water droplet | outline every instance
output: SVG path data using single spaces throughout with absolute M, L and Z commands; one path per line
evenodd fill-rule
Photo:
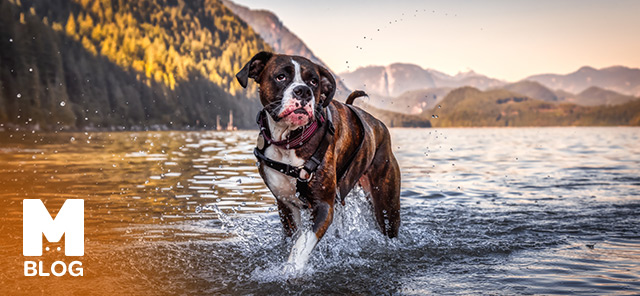
M 441 105 L 438 105 L 438 108 L 441 108 Z
M 31 68 L 29 68 L 29 72 L 33 72 L 33 69 Z
M 12 38 L 11 38 L 9 38 L 9 42 L 11 42 L 12 44 L 13 40 Z
M 19 93 L 15 96 L 17 96 L 17 98 L 21 98 L 22 95 Z
M 64 107 L 66 104 L 64 101 L 61 101 L 60 104 L 60 106 Z

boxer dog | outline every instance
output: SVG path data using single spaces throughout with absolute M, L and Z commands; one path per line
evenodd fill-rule
M 276 198 L 280 217 L 286 235 L 293 238 L 293 246 L 288 259 L 288 265 L 298 271 L 303 268 L 316 244 L 323 236 L 332 222 L 336 202 L 344 203 L 344 198 L 357 183 L 361 186 L 372 205 L 375 218 L 382 233 L 391 238 L 397 236 L 400 223 L 400 169 L 393 154 L 389 132 L 383 123 L 364 111 L 351 105 L 354 99 L 367 94 L 361 91 L 352 92 L 345 104 L 332 100 L 336 90 L 336 81 L 328 70 L 302 57 L 259 52 L 236 75 L 238 82 L 246 89 L 249 77 L 259 84 L 259 97 L 264 108 L 258 115 L 257 121 L 260 129 L 257 146 L 254 151 L 258 161 L 259 172 L 267 186 Z

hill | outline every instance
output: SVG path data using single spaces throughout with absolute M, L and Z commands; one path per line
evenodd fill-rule
M 503 86 L 502 89 L 527 96 L 528 97 L 549 102 L 562 102 L 575 104 L 585 106 L 616 105 L 623 104 L 638 98 L 620 94 L 616 92 L 596 87 L 590 87 L 577 95 L 561 90 L 554 92 L 537 82 L 533 81 L 524 80 L 519 82 Z
M 557 102 L 559 99 L 557 95 L 552 91 L 541 84 L 534 81 L 524 80 L 519 82 L 506 85 L 501 88 L 515 93 L 524 95 L 528 97 L 533 98 L 544 101 L 551 102 Z
M 627 95 L 623 95 L 613 91 L 604 89 L 598 87 L 592 86 L 578 94 L 576 97 L 576 103 L 582 105 L 588 106 L 609 105 L 617 105 L 626 103 L 633 100 L 638 99 Z
M 195 127 L 214 127 L 218 115 L 225 125 L 230 111 L 235 114 L 236 124 L 241 127 L 254 127 L 253 118 L 259 107 L 254 87 L 245 91 L 235 82 L 234 75 L 254 53 L 271 49 L 249 26 L 217 0 L 146 0 L 134 2 L 110 0 L 50 0 L 14 1 L 0 0 L 0 123 L 9 127 L 38 129 L 129 128 L 147 128 L 151 126 L 166 126 L 176 128 Z
M 430 88 L 426 89 L 423 89 L 408 91 L 395 98 L 386 100 L 381 102 L 377 101 L 371 103 L 378 107 L 382 102 L 382 108 L 401 113 L 410 114 L 419 114 L 426 110 L 432 109 L 438 105 L 441 101 L 451 90 L 451 88 Z
M 420 128 L 431 127 L 431 123 L 429 119 L 423 116 L 417 115 L 409 115 L 400 113 L 377 108 L 369 104 L 360 101 L 356 101 L 355 104 L 365 110 L 372 115 L 384 123 L 388 128 L 397 127 L 413 127 Z
M 469 87 L 463 87 L 450 92 L 442 101 L 440 109 L 433 109 L 423 113 L 423 118 L 427 118 L 432 115 L 437 115 L 438 119 L 432 119 L 431 124 L 435 127 L 442 127 L 465 126 L 469 127 L 490 126 L 591 126 L 640 125 L 640 100 L 637 99 L 624 104 L 612 106 L 598 106 L 590 107 L 564 103 L 554 103 L 533 99 L 523 95 L 501 89 L 496 89 L 483 92 L 477 89 Z
M 536 81 L 551 89 L 560 89 L 572 93 L 578 93 L 582 92 L 588 88 L 594 86 L 614 91 L 625 95 L 637 97 L 640 96 L 640 69 L 617 66 L 598 69 L 585 66 L 574 72 L 565 75 L 555 74 L 544 74 L 529 76 L 526 80 Z

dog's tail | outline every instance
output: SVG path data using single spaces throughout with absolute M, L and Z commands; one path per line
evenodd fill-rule
M 364 97 L 364 96 L 368 97 L 368 94 L 361 90 L 355 90 L 357 91 L 353 91 L 348 97 L 345 103 L 348 104 L 352 105 L 356 98 L 360 97 Z

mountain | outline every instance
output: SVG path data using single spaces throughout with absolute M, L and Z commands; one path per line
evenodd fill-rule
M 385 67 L 381 66 L 374 66 L 362 67 L 352 72 L 346 72 L 340 74 L 347 86 L 353 89 L 363 89 L 372 94 L 390 97 L 395 97 L 407 91 L 426 88 L 433 88 L 435 85 L 433 78 L 429 72 L 416 65 L 396 63 Z
M 560 90 L 556 91 L 556 93 L 560 101 L 586 106 L 613 105 L 620 105 L 636 99 L 636 97 L 625 95 L 609 90 L 603 89 L 598 87 L 592 86 L 578 94 L 577 95 Z
M 558 95 L 538 82 L 525 80 L 518 82 L 505 85 L 501 88 L 506 90 L 540 100 L 550 102 L 556 102 L 559 100 Z
M 579 93 L 593 86 L 614 91 L 622 94 L 636 97 L 640 96 L 640 69 L 620 66 L 614 66 L 600 69 L 596 69 L 591 67 L 583 67 L 575 72 L 566 75 L 552 74 L 544 74 L 529 76 L 526 80 L 536 81 L 552 89 L 560 89 L 572 93 Z
M 373 66 L 361 67 L 351 72 L 340 73 L 340 76 L 344 78 L 346 85 L 351 88 L 362 88 L 371 93 L 383 96 L 392 97 L 398 96 L 405 92 L 410 91 L 429 88 L 455 88 L 463 86 L 471 86 L 484 89 L 501 86 L 505 84 L 504 82 L 478 74 L 472 71 L 461 73 L 453 76 L 431 69 L 424 69 L 419 66 L 412 64 L 395 63 L 388 66 Z
M 441 101 L 451 90 L 451 88 L 442 87 L 444 88 L 431 88 L 407 91 L 395 98 L 383 100 L 376 100 L 375 105 L 381 108 L 401 113 L 410 114 L 419 114 L 426 110 L 432 109 L 438 105 Z
M 636 99 L 636 97 L 619 94 L 619 93 L 593 86 L 576 95 L 562 90 L 554 92 L 546 87 L 537 82 L 525 80 L 519 82 L 506 85 L 501 88 L 516 93 L 524 95 L 531 98 L 549 102 L 562 102 L 571 103 L 584 106 L 615 105 L 623 104 Z
M 256 52 L 271 49 L 249 26 L 217 0 L 145 0 L 132 2 L 111 0 L 48 0 L 16 1 L 0 0 L 0 123 L 2 127 L 53 130 L 99 128 L 146 128 L 157 126 L 177 128 L 200 127 L 214 128 L 218 115 L 225 126 L 231 111 L 235 116 L 235 124 L 241 127 L 254 127 L 254 115 L 261 106 L 255 96 L 256 87 L 242 89 L 235 80 L 235 74 Z
M 605 105 L 618 105 L 626 103 L 633 100 L 635 100 L 638 98 L 632 96 L 624 95 L 618 93 L 610 90 L 603 89 L 598 87 L 592 86 L 577 95 L 577 99 L 576 103 L 582 105 L 590 106 Z
M 485 89 L 499 87 L 505 84 L 505 82 L 497 79 L 488 77 L 474 72 L 475 71 L 461 72 L 453 76 L 431 69 L 427 69 L 428 72 L 431 73 L 434 78 L 434 81 L 437 87 L 445 87 L 456 88 L 465 86 L 469 86 L 484 90 Z
M 438 115 L 436 119 L 431 119 L 431 124 L 435 127 L 465 126 L 469 127 L 492 126 L 593 126 L 640 125 L 640 98 L 623 104 L 611 106 L 581 106 L 573 104 L 545 102 L 503 89 L 495 89 L 484 91 L 470 87 L 463 87 L 451 91 L 440 103 L 441 107 L 424 112 L 422 117 L 427 118 L 432 115 Z
M 421 128 L 432 127 L 429 119 L 423 116 L 417 115 L 409 115 L 401 113 L 390 111 L 385 109 L 381 109 L 361 101 L 357 100 L 354 104 L 362 108 L 384 123 L 388 127 L 408 127 Z
M 275 14 L 266 10 L 255 10 L 235 3 L 229 0 L 222 0 L 223 4 L 227 7 L 248 24 L 261 36 L 264 41 L 272 47 L 275 52 L 290 55 L 296 55 L 305 57 L 314 62 L 330 70 L 328 66 L 322 62 L 302 40 L 287 28 Z M 337 86 L 337 95 L 340 99 L 342 95 L 345 98 L 350 92 L 343 82 L 336 74 L 332 72 L 336 78 Z

